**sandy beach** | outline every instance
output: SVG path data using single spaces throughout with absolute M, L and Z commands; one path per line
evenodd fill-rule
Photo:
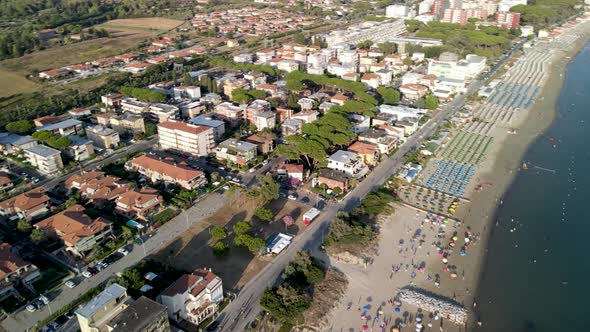
M 331 325 L 321 329 L 328 331 L 361 331 L 366 324 L 366 329 L 372 331 L 390 330 L 396 319 L 406 321 L 409 327 L 401 330 L 416 330 L 415 316 L 419 313 L 416 307 L 402 303 L 400 312 L 395 312 L 393 303 L 389 302 L 400 288 L 412 285 L 457 301 L 472 312 L 470 322 L 464 326 L 447 322 L 427 312 L 420 314 L 424 330 L 465 331 L 477 325 L 477 301 L 493 301 L 493 299 L 478 299 L 476 293 L 487 251 L 486 243 L 493 234 L 495 209 L 503 203 L 502 197 L 512 182 L 515 175 L 521 171 L 522 159 L 529 145 L 549 127 L 555 117 L 557 100 L 563 83 L 565 66 L 585 44 L 590 36 L 590 22 L 576 24 L 574 29 L 583 36 L 564 49 L 552 48 L 553 55 L 547 68 L 549 72 L 543 83 L 541 92 L 529 109 L 515 112 L 509 125 L 501 123 L 495 124 L 492 134 L 494 143 L 483 161 L 478 166 L 473 181 L 477 183 L 485 182 L 492 184 L 479 192 L 472 191 L 469 195 L 472 202 L 462 224 L 446 223 L 433 224 L 423 222 L 427 214 L 409 207 L 399 207 L 395 214 L 381 221 L 379 251 L 372 263 L 367 266 L 352 265 L 332 260 L 332 264 L 344 272 L 350 281 L 347 292 L 332 313 Z M 458 254 L 458 249 L 448 256 L 448 263 L 444 264 L 434 243 L 440 241 L 446 246 L 457 231 L 456 249 L 466 244 L 463 234 L 472 234 L 464 256 Z M 451 277 L 451 271 L 442 270 L 449 265 L 456 266 L 455 276 Z M 437 238 L 441 230 L 445 232 L 442 238 Z M 368 321 L 360 320 L 363 313 Z M 509 133 L 515 127 L 515 133 Z M 422 244 L 416 239 L 423 239 Z

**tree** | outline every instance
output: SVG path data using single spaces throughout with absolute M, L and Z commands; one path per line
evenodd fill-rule
M 27 134 L 31 132 L 35 127 L 34 123 L 32 121 L 28 120 L 18 120 L 20 121 L 15 121 L 7 124 L 5 128 L 9 132 L 19 134 Z
M 413 64 L 413 60 L 411 58 L 407 57 L 402 60 L 403 65 L 409 66 Z
M 22 219 L 18 221 L 17 226 L 17 230 L 24 233 L 29 232 L 32 228 L 31 224 L 28 220 L 24 219 Z
M 271 210 L 267 208 L 263 207 L 258 207 L 253 211 L 253 215 L 262 221 L 270 222 L 272 221 L 274 216 Z
M 263 205 L 271 201 L 278 199 L 280 196 L 279 185 L 271 174 L 267 174 L 265 175 L 257 175 L 258 188 L 257 189 L 260 195 L 261 200 L 262 200 L 261 204 Z
M 232 91 L 231 101 L 232 101 L 239 104 L 245 104 L 249 102 L 252 99 L 250 95 L 248 95 L 245 91 L 243 92 L 243 89 L 234 89 L 234 91 Z M 238 91 L 241 90 L 242 90 L 242 91 Z
M 298 92 L 304 89 L 304 85 L 301 81 L 297 80 L 288 80 L 285 85 L 285 88 L 291 91 Z
M 362 49 L 368 49 L 373 45 L 373 41 L 371 40 L 366 40 L 357 44 L 357 48 Z
M 245 221 L 242 220 L 242 221 L 235 222 L 237 223 L 233 226 L 233 232 L 237 235 L 241 235 L 247 233 L 252 227 L 252 226 L 249 222 Z
M 378 48 L 385 54 L 395 54 L 397 51 L 397 44 L 390 42 L 385 42 L 377 45 Z
M 216 242 L 220 240 L 224 239 L 227 237 L 227 233 L 226 229 L 222 226 L 214 226 L 211 230 L 211 235 L 214 241 Z
M 430 110 L 434 110 L 438 108 L 439 103 L 437 98 L 436 97 L 432 95 L 429 95 L 425 97 L 424 102 L 426 108 Z
M 230 248 L 228 245 L 223 242 L 217 242 L 212 246 L 213 253 L 216 257 L 220 257 L 224 256 L 229 252 Z
M 150 137 L 156 134 L 157 134 L 157 126 L 154 124 L 150 122 L 146 122 L 145 125 L 145 135 L 146 137 Z
M 250 96 L 255 99 L 265 99 L 267 96 L 265 91 L 259 90 L 248 90 L 247 93 Z
M 193 82 L 191 75 L 188 72 L 184 74 L 183 79 L 183 85 L 187 86 L 191 86 Z
M 392 88 L 386 88 L 382 86 L 381 86 L 377 88 L 377 90 L 378 94 L 382 97 L 384 105 L 385 104 L 391 105 L 395 105 L 399 104 L 401 97 L 400 98 L 400 93 L 399 91 Z
M 293 37 L 293 41 L 298 44 L 308 45 L 308 42 L 304 34 L 300 32 L 297 32 Z
M 31 242 L 32 241 L 36 243 L 43 241 L 45 237 L 45 234 L 43 230 L 39 229 L 33 229 L 30 235 Z

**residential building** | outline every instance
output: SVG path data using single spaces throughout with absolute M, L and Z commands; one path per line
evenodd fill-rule
M 111 234 L 111 223 L 103 217 L 99 217 L 94 220 L 84 213 L 85 209 L 80 205 L 74 205 L 59 213 L 49 217 L 35 224 L 34 227 L 42 230 L 48 235 L 59 238 L 64 242 L 65 250 L 76 255 L 82 256 L 93 248 L 98 243 Z
M 502 12 L 496 12 L 495 21 L 495 25 L 503 28 L 512 29 L 516 29 L 519 27 L 521 14 L 516 12 L 506 12 L 500 11 Z
M 374 44 L 378 44 L 387 41 L 388 38 L 398 36 L 406 33 L 405 25 L 403 20 L 398 20 L 394 22 L 367 22 L 367 21 L 354 25 L 349 26 L 346 30 L 334 30 L 323 36 L 329 48 L 340 45 L 349 44 L 356 44 L 370 39 Z
M 92 126 L 86 128 L 86 134 L 88 139 L 92 141 L 94 145 L 100 148 L 105 149 L 112 149 L 117 147 L 120 143 L 120 138 L 118 132 L 110 128 L 100 125 Z
M 75 108 L 73 109 L 68 111 L 68 114 L 77 119 L 85 116 L 89 116 L 92 114 L 92 110 L 89 108 L 83 109 L 85 108 Z
M 108 109 L 118 109 L 121 105 L 121 103 L 123 99 L 123 95 L 119 93 L 110 93 L 105 95 L 101 96 L 101 101 L 105 106 Z
M 210 127 L 194 125 L 178 121 L 171 120 L 158 124 L 159 142 L 160 146 L 164 149 L 171 149 L 184 152 L 198 156 L 205 156 L 212 152 L 215 144 L 214 137 L 214 130 Z
M 350 99 L 348 96 L 338 93 L 336 94 L 330 98 L 330 102 L 341 106 L 347 101 Z
M 313 109 L 315 105 L 315 101 L 313 99 L 307 98 L 302 98 L 298 100 L 297 103 L 301 108 L 302 111 L 308 111 Z
M 428 66 L 428 74 L 435 75 L 440 79 L 443 78 L 447 78 L 465 81 L 473 78 L 483 71 L 486 66 L 486 58 L 476 55 L 470 54 L 467 55 L 465 60 L 458 61 L 450 60 L 430 60 Z
M 252 161 L 256 158 L 258 149 L 257 145 L 252 143 L 241 141 L 236 139 L 230 138 L 220 143 L 215 150 L 216 158 L 220 160 L 231 162 L 240 166 L 243 166 Z
M 402 18 L 409 17 L 410 13 L 413 13 L 412 9 L 408 6 L 404 5 L 390 5 L 386 7 L 386 17 L 397 18 Z
M 4 133 L 0 133 L 0 151 L 4 154 L 20 154 L 24 149 L 32 147 L 38 144 L 36 140 L 30 136 L 22 136 L 15 134 L 2 132 Z
M 250 84 L 247 80 L 243 79 L 242 79 L 230 78 L 232 79 L 227 79 L 222 83 L 223 88 L 223 92 L 228 98 L 232 97 L 232 94 L 234 90 L 239 88 L 247 90 L 250 89 Z
M 359 141 L 366 142 L 377 145 L 380 155 L 388 155 L 396 149 L 399 144 L 399 139 L 404 137 L 404 131 L 388 125 L 380 125 L 383 126 L 388 126 L 395 129 L 399 130 L 400 137 L 396 137 L 388 134 L 385 130 L 377 128 L 372 128 L 364 132 L 358 136 Z
M 215 108 L 214 112 L 219 119 L 229 122 L 231 126 L 237 126 L 240 122 L 244 121 L 245 115 L 245 107 L 240 106 L 236 106 L 229 102 L 224 102 L 217 105 Z
M 277 175 L 295 179 L 299 182 L 304 182 L 307 176 L 307 173 L 304 167 L 304 165 L 300 164 L 288 164 L 282 163 L 277 168 Z
M 447 23 L 454 23 L 458 24 L 463 25 L 467 24 L 469 18 L 475 18 L 483 20 L 487 19 L 488 13 L 486 10 L 477 8 L 475 9 L 459 9 L 449 8 L 444 11 L 444 15 L 442 21 L 442 22 Z
M 185 99 L 196 100 L 200 98 L 201 96 L 201 92 L 200 87 L 196 86 L 178 86 L 173 88 L 174 98 L 177 99 Z
M 418 118 L 427 113 L 428 112 L 426 109 L 412 108 L 408 106 L 402 105 L 386 105 L 384 104 L 377 107 L 380 113 L 385 113 L 390 114 L 394 116 L 396 121 L 402 120 L 408 118 Z
M 237 63 L 239 63 L 248 64 L 253 62 L 253 55 L 250 53 L 245 53 L 241 54 L 235 55 L 233 57 L 233 61 Z
M 125 112 L 120 115 L 115 115 L 110 117 L 109 122 L 112 128 L 117 131 L 121 133 L 133 133 L 131 134 L 141 133 L 145 132 L 145 122 L 142 116 L 138 114 L 134 114 L 129 112 Z
M 271 134 L 264 132 L 260 132 L 247 137 L 246 141 L 251 143 L 256 144 L 258 153 L 265 155 L 273 151 L 274 149 L 274 142 L 273 135 L 275 134 Z
M 223 300 L 223 287 L 221 278 L 220 278 L 209 270 L 202 269 L 198 269 L 189 274 L 185 274 L 173 283 L 158 296 L 158 301 L 167 307 L 168 317 L 176 322 L 187 321 L 195 325 L 197 325 L 213 315 L 218 309 Z
M 64 154 L 70 158 L 75 161 L 81 161 L 88 160 L 94 153 L 94 147 L 91 140 L 75 135 L 66 136 L 71 140 L 72 144 L 64 149 Z
M 503 12 L 509 12 L 512 7 L 519 5 L 527 5 L 527 0 L 501 0 L 498 4 L 498 11 Z
M 38 74 L 39 78 L 43 79 L 52 80 L 65 77 L 66 76 L 71 73 L 69 70 L 61 68 L 57 68 L 59 69 L 53 69 L 41 72 Z
M 428 87 L 425 86 L 420 84 L 404 84 L 399 87 L 399 91 L 403 94 L 404 97 L 413 100 L 415 100 L 425 96 L 428 92 L 429 91 Z
M 284 121 L 281 125 L 281 132 L 283 137 L 286 137 L 292 135 L 298 135 L 302 133 L 302 127 L 305 122 L 301 119 L 297 118 L 292 118 Z
M 255 125 L 257 130 L 271 129 L 271 130 L 275 128 L 276 122 L 276 115 L 274 112 L 270 111 L 258 111 L 253 114 L 252 122 L 251 123 Z
M 201 187 L 207 184 L 207 179 L 202 171 L 194 169 L 183 163 L 177 163 L 173 158 L 159 158 L 148 155 L 143 155 L 128 161 L 125 165 L 125 169 L 136 171 L 147 177 L 153 182 L 162 181 L 165 183 L 174 183 L 186 189 L 191 190 Z
M 0 192 L 3 192 L 8 190 L 14 187 L 13 181 L 10 176 L 6 173 L 4 172 L 0 172 Z
M 282 123 L 287 120 L 291 118 L 293 114 L 293 109 L 287 108 L 277 108 L 276 111 L 277 121 L 280 123 Z
M 72 135 L 79 135 L 84 134 L 83 126 L 81 121 L 73 119 L 68 119 L 63 121 L 43 126 L 36 129 L 36 131 L 47 131 L 57 135 L 65 136 Z
M 142 296 L 130 304 L 117 315 L 105 324 L 109 332 L 172 332 L 167 313 L 167 307 L 144 296 Z
M 33 220 L 43 216 L 49 212 L 50 202 L 50 198 L 45 193 L 46 191 L 44 187 L 38 187 L 1 202 L 0 203 L 0 215 L 7 217 L 12 220 L 17 219 Z
M 28 288 L 32 288 L 32 283 L 41 277 L 40 271 L 36 266 L 25 260 L 18 254 L 17 250 L 7 243 L 3 242 L 0 245 L 0 301 L 4 300 L 12 295 L 17 298 L 21 297 L 14 285 L 19 283 L 24 285 Z
M 139 114 L 143 113 L 148 111 L 150 104 L 145 102 L 140 101 L 134 98 L 124 98 L 121 102 L 121 108 L 123 111 L 128 112 Z
M 179 108 L 175 106 L 167 104 L 159 103 L 154 103 L 149 106 L 149 116 L 152 121 L 158 123 L 165 122 L 169 120 L 174 120 L 178 118 L 179 112 Z
M 367 174 L 369 170 L 367 166 L 364 162 L 362 157 L 355 153 L 347 151 L 342 150 L 338 150 L 328 158 L 328 163 L 327 167 L 329 168 L 343 173 L 356 178 L 360 178 Z
M 57 175 L 63 167 L 63 162 L 61 156 L 60 151 L 43 145 L 37 145 L 24 149 L 24 153 L 26 158 L 29 163 L 39 171 L 44 174 L 51 175 Z
M 215 143 L 221 141 L 225 134 L 225 122 L 223 121 L 214 119 L 210 114 L 206 114 L 195 117 L 188 121 L 194 125 L 200 126 L 204 126 L 208 127 L 213 128 L 214 132 Z
M 301 120 L 305 123 L 311 123 L 317 120 L 318 114 L 318 112 L 314 110 L 311 110 L 307 111 L 301 111 L 292 115 L 290 120 L 297 119 Z
M 131 190 L 129 181 L 120 180 L 120 178 L 108 175 L 101 171 L 90 171 L 73 175 L 65 181 L 64 187 L 71 192 L 74 189 L 78 190 L 82 197 L 86 198 L 91 203 L 95 206 L 100 208 L 115 200 L 118 196 Z
M 34 119 L 33 121 L 36 127 L 41 127 L 50 124 L 58 123 L 59 122 L 63 120 L 58 116 L 46 115 L 47 116 L 42 116 Z
M 185 118 L 192 118 L 197 116 L 202 113 L 206 112 L 207 108 L 205 104 L 200 101 L 194 101 L 190 102 L 184 102 L 178 105 L 179 109 L 180 107 L 181 115 Z
M 384 131 L 387 136 L 390 136 L 399 140 L 395 143 L 398 145 L 399 141 L 403 140 L 405 136 L 405 129 L 401 128 L 388 124 L 377 125 L 376 129 Z
M 348 117 L 351 123 L 351 131 L 356 134 L 359 134 L 370 128 L 371 122 L 371 118 L 368 116 L 360 114 L 352 113 L 348 115 Z
M 157 213 L 163 201 L 156 190 L 144 187 L 140 189 L 131 190 L 119 195 L 115 201 L 115 211 L 124 216 L 131 219 L 149 220 L 153 214 Z
M 362 76 L 361 81 L 361 82 L 375 89 L 379 87 L 380 83 L 380 80 L 379 75 L 378 75 L 374 73 L 366 73 Z
M 525 25 L 527 26 L 522 26 L 520 27 L 521 33 L 521 37 L 527 37 L 531 35 L 534 35 L 534 27 L 530 25 Z
M 321 169 L 318 175 L 316 185 L 324 185 L 330 189 L 340 188 L 341 192 L 347 192 L 350 187 L 350 176 L 344 173 L 329 168 L 327 169 Z
M 207 94 L 206 94 L 202 97 L 200 99 L 201 102 L 207 105 L 217 105 L 222 102 L 222 99 L 220 95 L 215 93 L 209 93 Z
M 117 283 L 113 283 L 91 300 L 80 308 L 75 311 L 81 332 L 86 332 L 113 331 L 106 327 L 106 323 L 108 322 L 128 307 L 131 299 L 127 294 L 126 289 Z
M 376 166 L 380 159 L 380 153 L 379 149 L 377 145 L 372 143 L 358 141 L 349 146 L 347 150 L 355 153 L 362 157 L 364 163 L 370 166 Z

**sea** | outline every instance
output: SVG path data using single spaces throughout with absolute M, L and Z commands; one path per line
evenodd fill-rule
M 489 241 L 487 257 L 477 295 L 475 309 L 482 323 L 482 327 L 475 327 L 473 331 L 543 332 L 547 331 L 574 332 L 590 332 L 590 42 L 567 65 L 564 84 L 557 105 L 557 114 L 553 123 L 529 148 L 524 158 L 529 168 L 519 172 L 510 188 L 502 198 L 503 202 L 497 209 L 492 234 Z

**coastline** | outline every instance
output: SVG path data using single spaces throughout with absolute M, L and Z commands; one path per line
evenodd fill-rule
M 480 234 L 480 240 L 469 246 L 468 255 L 464 257 L 454 254 L 451 263 L 456 264 L 459 277 L 453 278 L 442 272 L 443 264 L 440 258 L 427 252 L 434 249 L 430 241 L 436 228 L 421 222 L 424 214 L 408 206 L 400 206 L 394 215 L 382 219 L 378 253 L 370 266 L 353 265 L 337 261 L 332 264 L 346 274 L 349 280 L 349 289 L 329 315 L 332 326 L 322 326 L 320 330 L 338 331 L 353 326 L 358 320 L 350 308 L 372 303 L 385 312 L 385 321 L 392 323 L 392 318 L 388 318 L 389 305 L 385 303 L 396 294 L 400 288 L 411 284 L 461 303 L 470 313 L 469 322 L 465 325 L 445 324 L 444 331 L 470 331 L 478 320 L 475 303 L 478 299 L 479 286 L 485 271 L 488 244 L 493 234 L 497 211 L 502 202 L 502 198 L 511 187 L 521 167 L 524 157 L 532 144 L 544 135 L 557 116 L 557 102 L 564 84 L 566 67 L 590 40 L 590 21 L 584 21 L 571 26 L 562 34 L 567 35 L 570 30 L 577 30 L 581 37 L 564 48 L 550 50 L 551 56 L 545 69 L 546 75 L 542 83 L 540 95 L 535 98 L 530 108 L 518 111 L 510 125 L 497 123 L 491 133 L 495 142 L 475 171 L 474 183 L 491 183 L 492 185 L 479 192 L 472 190 L 469 194 L 471 201 L 469 211 L 460 226 L 451 228 L 449 223 L 443 242 L 449 240 L 450 232 L 457 232 L 459 237 L 469 229 L 474 234 Z M 391 264 L 408 263 L 410 259 L 404 253 L 402 259 L 402 245 L 397 242 L 402 237 L 406 238 L 417 230 L 424 233 L 426 237 L 425 245 L 417 247 L 404 245 L 404 249 L 416 250 L 411 264 L 425 262 L 426 271 L 415 278 L 410 277 L 407 266 L 404 273 L 396 273 L 394 278 L 390 276 Z M 442 275 L 440 285 L 435 285 L 429 276 Z M 405 305 L 403 310 L 413 312 L 418 308 L 408 309 Z M 508 133 L 512 129 L 517 129 L 515 134 Z M 505 78 L 505 74 L 497 78 Z M 374 323 L 371 328 L 377 327 Z
M 584 22 L 579 25 L 587 27 L 583 37 L 579 39 L 567 49 L 563 49 L 554 53 L 549 66 L 550 71 L 541 91 L 540 96 L 535 99 L 530 109 L 523 112 L 518 113 L 514 127 L 518 130 L 516 134 L 507 134 L 508 127 L 498 127 L 502 132 L 494 134 L 496 142 L 486 161 L 481 166 L 477 173 L 480 181 L 493 183 L 493 188 L 473 195 L 471 210 L 476 211 L 465 217 L 465 224 L 479 225 L 483 240 L 480 246 L 473 252 L 471 269 L 478 276 L 470 281 L 470 285 L 475 293 L 465 298 L 463 303 L 472 303 L 478 299 L 478 290 L 486 265 L 488 244 L 494 234 L 494 225 L 498 208 L 502 202 L 502 198 L 510 189 L 523 162 L 530 145 L 540 138 L 553 123 L 557 115 L 557 102 L 564 84 L 567 65 L 571 62 L 590 40 L 590 22 Z M 470 328 L 474 327 L 477 320 L 476 314 L 472 312 L 470 323 Z

